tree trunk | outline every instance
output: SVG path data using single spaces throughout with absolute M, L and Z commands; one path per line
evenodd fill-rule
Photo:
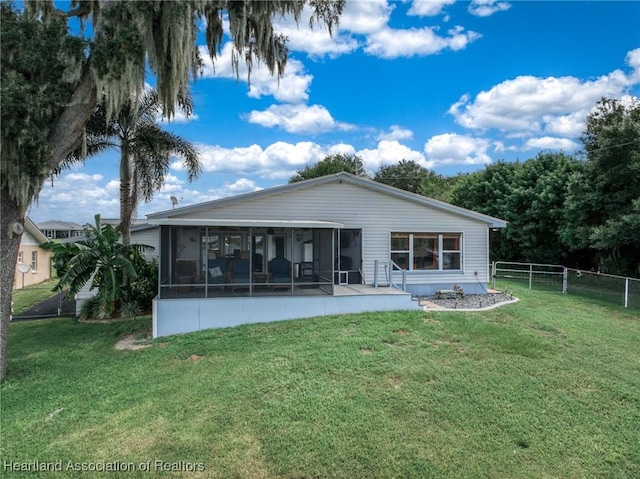
M 0 277 L 0 383 L 6 377 L 8 334 L 10 318 L 13 287 L 13 278 L 22 234 L 15 234 L 14 226 L 17 222 L 23 226 L 28 204 L 21 206 L 9 193 L 7 189 L 2 188 L 0 195 L 0 266 L 2 270 Z M 58 118 L 48 138 L 52 153 L 50 164 L 51 171 L 56 170 L 63 160 L 80 146 L 84 139 L 84 128 L 97 104 L 97 97 L 95 85 L 88 66 L 86 66 L 79 84 L 70 99 L 68 106 Z M 20 162 L 20 158 L 12 158 L 7 161 Z M 42 183 L 35 195 L 41 190 Z M 29 203 L 33 202 L 33 198 L 29 198 Z
M 122 236 L 122 243 L 126 246 L 130 245 L 130 232 L 132 212 L 131 189 L 131 163 L 129 160 L 129 155 L 127 145 L 128 140 L 124 139 L 121 147 L 120 178 L 120 223 L 118 228 Z
M 7 369 L 7 354 L 8 336 L 11 313 L 13 282 L 20 243 L 22 235 L 20 226 L 24 227 L 24 218 L 26 212 L 21 210 L 15 201 L 11 199 L 7 191 L 2 189 L 0 201 L 0 263 L 2 270 L 0 277 L 0 382 L 5 378 Z

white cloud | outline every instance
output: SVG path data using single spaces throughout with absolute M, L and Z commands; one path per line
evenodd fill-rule
M 211 173 L 227 173 L 235 175 L 258 175 L 263 178 L 287 178 L 293 175 L 297 170 L 307 164 L 317 162 L 328 154 L 328 150 L 313 142 L 301 142 L 293 144 L 284 142 L 276 142 L 264 148 L 254 144 L 248 147 L 225 148 L 217 145 L 198 145 L 204 174 Z M 178 162 L 174 162 L 170 167 L 175 170 L 180 171 L 185 168 Z
M 162 116 L 162 114 L 158 115 L 157 121 L 165 124 L 180 123 L 182 124 L 198 120 L 198 115 L 194 113 L 188 116 L 186 114 L 183 110 L 177 108 L 174 113 L 174 114 L 170 120 L 166 117 Z
M 394 7 L 385 0 L 371 0 L 367 1 L 347 1 L 343 13 L 340 18 L 339 30 L 346 31 L 358 34 L 370 34 L 379 31 L 387 25 Z
M 423 154 L 408 147 L 394 140 L 381 140 L 378 144 L 376 149 L 364 149 L 357 152 L 357 156 L 361 157 L 365 168 L 370 174 L 374 173 L 383 165 L 388 165 L 397 163 L 402 160 L 413 161 L 425 167 L 431 167 L 426 161 Z
M 106 180 L 103 175 L 97 174 L 90 175 L 82 172 L 70 172 L 59 176 L 52 182 L 46 182 L 40 194 L 38 202 L 34 206 L 37 211 L 37 222 L 55 219 L 66 220 L 70 218 L 78 218 L 77 222 L 81 224 L 88 222 L 93 223 L 94 214 L 99 214 L 103 217 L 119 217 L 119 180 Z M 78 213 L 82 212 L 81 218 Z
M 440 14 L 445 6 L 454 4 L 456 0 L 413 0 L 413 1 L 407 15 L 424 16 L 434 16 Z
M 274 29 L 279 33 L 285 35 L 288 39 L 287 45 L 290 50 L 306 52 L 313 57 L 319 57 L 328 56 L 333 58 L 341 55 L 350 53 L 359 47 L 358 41 L 339 27 L 334 30 L 331 36 L 328 30 L 325 26 L 314 21 L 313 29 L 309 28 L 310 21 L 312 10 L 306 6 L 297 24 L 292 17 L 274 19 Z M 343 26 L 344 14 L 341 18 L 340 26 Z
M 500 11 L 504 11 L 508 10 L 512 6 L 508 2 L 493 0 L 473 0 L 470 4 L 468 8 L 469 13 L 476 16 L 482 17 L 486 17 Z
M 453 133 L 448 133 L 435 136 L 427 141 L 424 148 L 430 167 L 441 165 L 462 164 L 469 165 L 486 164 L 491 163 L 491 159 L 487 153 L 490 144 L 489 140 L 482 138 L 476 138 L 464 135 L 460 135 Z
M 216 145 L 199 145 L 200 156 L 203 168 L 203 176 L 211 173 L 250 176 L 255 175 L 264 179 L 287 179 L 294 175 L 296 171 L 324 159 L 327 155 L 337 154 L 356 155 L 362 158 L 365 168 L 371 173 L 375 172 L 382 164 L 394 164 L 404 159 L 414 161 L 425 167 L 430 167 L 423 154 L 408 147 L 394 140 L 384 140 L 379 142 L 375 149 L 363 149 L 358 151 L 350 144 L 340 143 L 329 145 L 322 145 L 312 142 L 299 142 L 294 144 L 279 141 L 264 148 L 257 145 L 252 145 L 248 147 L 226 148 Z M 181 171 L 185 168 L 178 162 L 174 162 L 171 166 L 173 170 Z M 211 194 L 219 194 L 210 190 Z
M 633 71 L 630 76 L 630 81 L 635 84 L 640 82 L 640 47 L 627 53 L 625 60 L 627 64 Z
M 305 73 L 304 66 L 301 62 L 295 59 L 289 59 L 283 77 L 278 80 L 277 75 L 272 75 L 264 64 L 258 63 L 253 64 L 248 96 L 254 98 L 260 98 L 264 96 L 272 96 L 276 99 L 283 102 L 298 102 L 307 100 L 309 88 L 313 79 L 312 75 Z M 220 78 L 247 81 L 247 68 L 244 61 L 240 61 L 238 78 L 232 67 L 232 55 L 233 47 L 231 43 L 226 43 L 218 55 L 214 65 L 205 47 L 200 47 L 200 53 L 204 63 L 203 78 Z
M 261 111 L 253 111 L 247 115 L 248 122 L 268 127 L 278 127 L 290 133 L 305 134 L 316 134 L 334 130 L 346 130 L 353 129 L 353 126 L 344 123 L 338 122 L 334 119 L 326 108 L 320 105 L 286 104 L 284 105 L 272 105 L 267 110 Z
M 330 146 L 327 150 L 327 155 L 334 155 L 339 154 L 352 156 L 356 155 L 356 151 L 354 147 L 348 144 L 341 143 Z
M 526 141 L 523 150 L 530 150 L 537 149 L 542 150 L 561 150 L 567 152 L 572 152 L 580 148 L 579 144 L 569 139 L 545 136 L 546 137 L 532 138 Z
M 380 132 L 378 136 L 377 135 L 377 140 L 408 140 L 413 138 L 413 131 L 401 127 L 397 125 L 391 125 L 389 132 Z
M 486 91 L 479 92 L 473 100 L 469 94 L 464 95 L 449 110 L 459 124 L 466 128 L 482 130 L 497 129 L 512 135 L 533 135 L 541 133 L 556 135 L 576 136 L 582 131 L 587 114 L 602 97 L 619 98 L 632 86 L 640 82 L 640 49 L 629 52 L 627 62 L 634 70 L 627 75 L 619 69 L 595 79 L 585 81 L 571 76 L 542 78 L 531 76 L 521 76 L 503 82 Z
M 245 178 L 240 178 L 233 182 L 225 182 L 221 187 L 208 190 L 208 193 L 216 198 L 220 198 L 258 191 L 264 188 L 257 185 L 253 180 Z
M 474 31 L 465 32 L 462 27 L 457 26 L 448 31 L 448 36 L 440 36 L 435 33 L 434 28 L 425 27 L 400 30 L 396 29 L 385 28 L 367 37 L 367 44 L 364 50 L 368 54 L 387 59 L 392 59 L 401 57 L 424 56 L 438 53 L 445 49 L 458 50 L 465 48 L 469 44 L 482 36 Z

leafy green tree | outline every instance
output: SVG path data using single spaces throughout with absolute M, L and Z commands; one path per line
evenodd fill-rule
M 586 150 L 585 169 L 573 176 L 569 185 L 562 235 L 565 244 L 574 251 L 593 249 L 593 264 L 603 272 L 640 275 L 640 102 L 636 99 L 628 102 L 612 99 L 603 99 L 588 117 L 584 134 L 581 138 Z
M 84 230 L 86 239 L 74 243 L 76 252 L 68 261 L 68 267 L 55 289 L 61 290 L 68 285 L 68 296 L 74 295 L 80 291 L 87 282 L 91 281 L 90 289 L 98 288 L 97 299 L 99 317 L 104 318 L 116 317 L 120 308 L 127 298 L 126 290 L 123 286 L 125 276 L 134 280 L 138 277 L 135 265 L 142 252 L 152 248 L 149 246 L 137 244 L 133 245 L 124 245 L 119 242 L 120 235 L 112 225 L 101 225 L 100 215 L 95 215 L 96 226 L 87 225 Z
M 570 179 L 582 170 L 582 164 L 576 158 L 560 153 L 544 153 L 522 163 L 517 171 L 511 193 L 506 203 L 504 217 L 510 222 L 505 232 L 511 249 L 518 252 L 518 258 L 522 261 L 527 262 L 561 264 L 574 264 L 578 259 L 575 253 L 570 251 L 562 241 L 560 231 L 564 218 L 566 198 Z
M 564 216 L 564 206 L 570 179 L 582 170 L 582 164 L 576 159 L 561 153 L 555 154 L 547 153 L 523 162 L 508 163 L 502 162 L 487 166 L 484 170 L 460 177 L 452 191 L 452 202 L 460 206 L 504 219 L 509 222 L 507 228 L 491 233 L 491 257 L 496 260 L 562 264 L 571 264 L 576 261 L 576 255 L 565 246 L 561 238 L 560 231 Z
M 374 175 L 374 181 L 415 193 L 420 193 L 421 185 L 423 180 L 428 177 L 430 172 L 425 168 L 411 160 L 408 161 L 403 159 L 398 163 L 394 165 L 382 165 L 378 171 Z
M 308 166 L 303 169 L 298 171 L 288 182 L 292 183 L 342 172 L 348 172 L 360 177 L 369 178 L 364 168 L 361 157 L 342 154 L 334 154 L 326 157 L 313 165 Z
M 39 246 L 44 249 L 52 251 L 52 265 L 55 269 L 56 273 L 59 278 L 63 276 L 68 271 L 70 259 L 77 254 L 79 250 L 75 243 L 55 241 L 50 241 L 39 245 Z
M 225 24 L 234 45 L 233 66 L 238 73 L 240 61 L 245 61 L 250 76 L 254 60 L 265 64 L 272 74 L 283 75 L 288 53 L 285 37 L 274 32 L 271 20 L 277 15 L 289 15 L 298 20 L 307 4 L 313 9 L 311 27 L 316 22 L 327 24 L 330 34 L 344 7 L 344 0 L 279 0 L 259 1 L 203 0 L 127 2 L 72 0 L 67 11 L 57 9 L 52 0 L 25 0 L 25 11 L 17 11 L 8 1 L 1 4 L 1 122 L 2 146 L 0 208 L 0 260 L 5 267 L 0 282 L 0 382 L 6 375 L 8 332 L 12 291 L 11 265 L 16 263 L 27 208 L 37 197 L 46 179 L 59 169 L 63 161 L 84 145 L 86 125 L 100 98 L 104 98 L 108 118 L 143 92 L 147 70 L 155 76 L 159 100 L 166 116 L 172 117 L 178 99 L 188 93 L 190 81 L 198 75 L 202 63 L 196 39 L 200 28 L 204 24 L 207 47 L 213 61 L 223 41 Z M 85 26 L 75 35 L 70 33 L 72 23 L 79 21 Z
M 130 244 L 130 232 L 131 222 L 137 208 L 140 197 L 147 203 L 151 200 L 154 193 L 162 188 L 170 167 L 170 161 L 173 156 L 181 158 L 188 173 L 189 182 L 195 179 L 201 171 L 197 150 L 192 143 L 177 135 L 163 130 L 157 122 L 157 118 L 162 112 L 162 107 L 156 90 L 147 90 L 140 98 L 136 109 L 129 102 L 124 104 L 115 115 L 108 117 L 104 103 L 97 106 L 87 125 L 87 156 L 91 156 L 110 148 L 120 150 L 120 223 L 117 229 L 123 236 L 123 244 Z M 188 116 L 192 113 L 193 107 L 190 97 L 179 98 L 179 103 Z M 64 166 L 84 160 L 79 151 L 65 161 Z
M 423 195 L 431 198 L 446 202 L 451 202 L 451 193 L 458 180 L 464 176 L 464 174 L 460 174 L 450 177 L 438 174 L 432 171 L 429 171 L 428 175 L 422 179 L 418 192 Z
M 507 201 L 510 195 L 517 171 L 521 166 L 516 163 L 500 162 L 486 166 L 483 170 L 461 176 L 449 195 L 452 204 L 492 216 L 508 220 L 506 207 Z M 517 254 L 512 250 L 512 246 L 506 237 L 506 229 L 491 232 L 490 244 L 491 248 L 490 253 L 492 260 L 508 260 L 519 259 Z

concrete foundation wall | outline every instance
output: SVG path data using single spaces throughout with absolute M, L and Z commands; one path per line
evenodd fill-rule
M 208 299 L 156 299 L 153 303 L 153 337 L 158 337 L 216 328 L 232 327 L 244 324 L 270 322 L 282 320 L 310 318 L 311 317 L 366 312 L 420 309 L 418 302 L 411 299 L 411 294 L 395 294 L 391 295 L 328 296 L 316 297 L 230 298 Z

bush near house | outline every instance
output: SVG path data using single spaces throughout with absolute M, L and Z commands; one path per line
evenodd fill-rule
M 92 289 L 97 289 L 97 294 L 83 305 L 80 315 L 82 319 L 94 318 L 105 319 L 127 316 L 136 316 L 146 309 L 150 308 L 152 283 L 154 291 L 157 286 L 157 264 L 149 263 L 143 258 L 142 253 L 153 248 L 142 244 L 124 245 L 119 242 L 120 236 L 113 226 L 101 224 L 100 215 L 95 215 L 95 226 L 87 225 L 84 229 L 86 239 L 67 245 L 52 242 L 47 246 L 54 252 L 54 262 L 66 262 L 66 269 L 55 289 L 59 290 L 68 285 L 68 296 L 76 294 L 90 281 Z

